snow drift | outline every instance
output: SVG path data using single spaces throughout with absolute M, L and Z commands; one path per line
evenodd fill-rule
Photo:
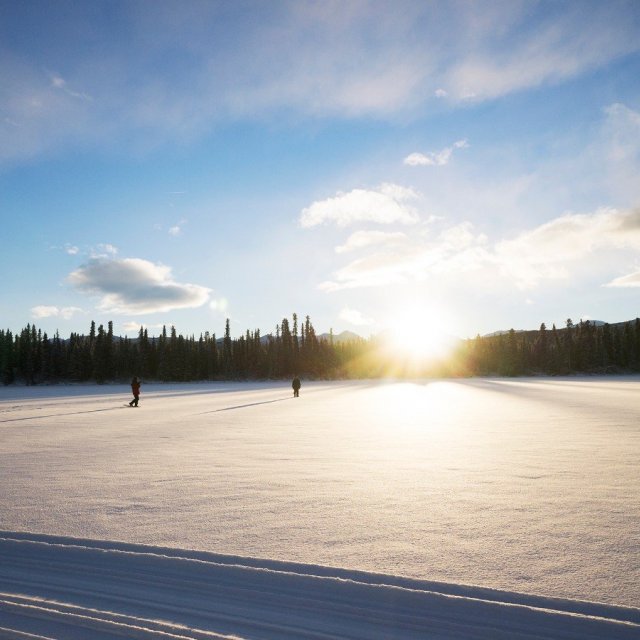
M 640 609 L 532 596 L 495 590 L 401 578 L 386 575 L 158 547 L 2 531 L 0 535 L 0 638 L 64 639 L 159 638 L 204 639 L 230 637 L 248 639 L 299 639 L 342 638 L 374 640 L 380 638 L 513 639 L 576 638 L 636 639 L 640 633 Z

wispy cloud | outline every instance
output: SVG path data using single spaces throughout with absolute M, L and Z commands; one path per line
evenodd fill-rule
M 89 249 L 89 254 L 91 258 L 96 259 L 105 258 L 109 258 L 114 256 L 118 254 L 118 248 L 111 244 L 107 243 L 101 243 Z
M 445 228 L 433 237 L 417 234 L 396 239 L 396 243 L 381 250 L 379 246 L 372 246 L 371 251 L 335 271 L 332 279 L 321 283 L 318 288 L 328 292 L 361 287 L 375 287 L 445 277 L 459 277 L 463 274 L 483 274 L 479 280 L 494 284 L 497 279 L 521 289 L 535 288 L 543 281 L 561 280 L 578 276 L 588 264 L 591 269 L 598 268 L 603 275 L 610 269 L 611 256 L 625 250 L 640 251 L 640 210 L 601 209 L 589 214 L 568 213 L 511 238 L 491 241 L 485 234 L 476 232 L 472 224 L 467 222 Z M 639 276 L 635 273 L 615 280 L 608 286 L 635 286 Z
M 623 288 L 640 287 L 640 270 L 639 270 L 632 273 L 616 278 L 604 286 L 608 286 L 606 287 Z
M 600 137 L 590 150 L 597 160 L 601 171 L 603 166 L 606 173 L 606 178 L 610 184 L 619 195 L 627 201 L 638 202 L 638 177 L 640 170 L 640 111 L 633 109 L 623 103 L 615 103 L 605 107 L 605 118 Z
M 321 283 L 318 288 L 328 292 L 354 288 L 387 286 L 412 281 L 422 281 L 436 274 L 460 273 L 474 270 L 492 260 L 491 256 L 485 248 L 486 238 L 483 234 L 474 234 L 471 223 L 462 223 L 445 229 L 432 239 L 423 234 L 415 234 L 384 248 L 374 247 L 374 251 L 358 258 L 336 271 L 333 279 Z
M 455 142 L 452 146 L 443 148 L 442 150 L 435 152 L 429 152 L 425 154 L 417 152 L 412 153 L 403 160 L 404 164 L 411 166 L 443 166 L 449 163 L 455 149 L 465 148 L 469 147 L 468 141 L 464 139 Z
M 301 226 L 307 228 L 330 222 L 342 227 L 363 222 L 372 222 L 382 224 L 400 223 L 405 224 L 414 224 L 419 220 L 419 216 L 410 203 L 418 198 L 419 194 L 415 190 L 395 184 L 386 183 L 374 190 L 355 189 L 347 193 L 340 192 L 334 197 L 315 202 L 302 211 L 299 219 Z
M 620 4 L 613 10 L 605 4 L 592 4 L 588 12 L 584 11 L 582 3 L 566 3 L 561 12 L 545 12 L 541 5 L 540 11 L 528 16 L 524 13 L 525 5 L 508 7 L 504 2 L 491 6 L 484 17 L 477 16 L 480 36 L 467 51 L 459 50 L 452 60 L 441 85 L 453 99 L 468 100 L 487 100 L 547 84 L 556 84 L 579 75 L 583 72 L 601 67 L 616 57 L 638 50 L 638 43 L 634 33 L 637 28 L 637 16 L 629 11 L 630 5 Z M 497 15 L 506 11 L 501 18 Z
M 640 250 L 640 210 L 619 211 L 611 208 L 604 208 L 588 214 L 568 213 L 517 236 L 497 243 L 494 250 L 494 255 L 504 274 L 515 280 L 523 287 L 535 286 L 543 279 L 565 279 L 574 273 L 576 266 L 596 252 L 611 249 L 629 249 Z
M 55 21 L 55 7 L 44 7 L 38 19 L 56 24 L 55 37 L 70 44 L 70 56 L 56 61 L 59 71 L 45 71 L 49 60 L 18 49 L 3 52 L 0 63 L 4 92 L 0 98 L 1 160 L 31 156 L 72 142 L 113 144 L 116 139 L 128 145 L 162 139 L 186 140 L 229 120 L 277 117 L 285 110 L 300 117 L 390 117 L 425 112 L 431 103 L 452 105 L 470 100 L 488 100 L 545 84 L 563 82 L 639 49 L 636 7 L 631 3 L 590 3 L 586 12 L 581 3 L 561 3 L 549 12 L 547 6 L 521 2 L 476 3 L 441 3 L 405 2 L 401 12 L 385 2 L 357 2 L 336 11 L 334 3 L 253 3 L 250 21 L 243 9 L 225 11 L 223 20 L 217 3 L 197 3 L 188 8 L 168 3 L 149 12 L 122 11 L 117 22 L 123 31 L 95 30 L 96 46 L 82 52 L 82 64 L 78 64 L 79 50 L 73 48 L 75 33 L 87 28 L 88 15 L 80 10 Z M 190 64 L 176 66 L 183 55 Z M 232 42 L 224 35 L 231 30 L 235 34 Z
M 98 308 L 103 311 L 121 314 L 141 314 L 170 311 L 176 309 L 198 307 L 206 303 L 210 295 L 210 289 L 199 285 L 178 283 L 173 280 L 170 268 L 137 258 L 114 259 L 102 258 L 94 258 L 68 276 L 68 281 L 81 292 L 99 296 Z
M 50 73 L 51 86 L 55 89 L 63 91 L 68 95 L 75 98 L 87 101 L 91 101 L 92 100 L 91 96 L 90 96 L 85 93 L 74 91 L 68 88 L 67 83 L 60 75 L 55 73 Z
M 187 219 L 181 219 L 178 223 L 173 226 L 169 228 L 168 233 L 170 235 L 176 237 L 181 235 L 183 226 L 187 223 Z

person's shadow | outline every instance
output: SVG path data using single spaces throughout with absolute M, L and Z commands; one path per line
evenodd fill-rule
M 288 400 L 292 398 L 288 397 L 286 398 L 281 398 L 272 400 L 250 403 L 228 407 L 223 408 L 205 412 L 202 414 L 219 412 L 232 410 L 250 407 L 260 405 L 278 402 Z M 202 415 L 201 413 L 197 415 Z

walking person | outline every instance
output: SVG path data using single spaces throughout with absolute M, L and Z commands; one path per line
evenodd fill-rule
M 300 377 L 295 376 L 292 382 L 292 385 L 294 397 L 299 397 L 299 390 L 301 386 L 301 382 L 299 378 Z
M 140 388 L 141 383 L 137 376 L 134 376 L 131 382 L 131 388 L 133 396 L 133 400 L 129 404 L 132 408 L 133 406 L 138 407 Z

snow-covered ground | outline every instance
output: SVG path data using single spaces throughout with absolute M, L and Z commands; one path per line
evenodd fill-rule
M 144 385 L 139 409 L 128 408 L 129 392 L 126 386 L 0 388 L 0 629 L 0 638 L 218 637 L 215 633 L 246 638 L 639 638 L 640 630 L 640 377 L 453 381 L 303 383 L 300 398 L 294 399 L 287 383 Z

